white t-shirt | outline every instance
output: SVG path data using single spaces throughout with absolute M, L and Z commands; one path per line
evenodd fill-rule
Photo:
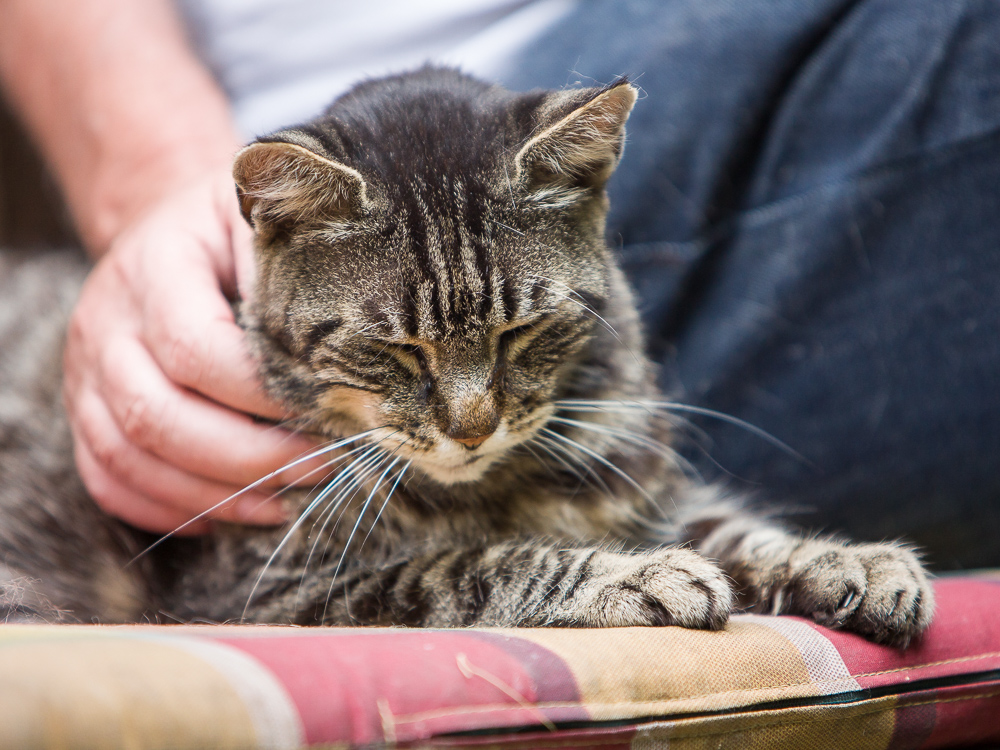
M 245 136 L 250 137 L 311 118 L 325 108 L 334 98 L 360 79 L 411 69 L 428 61 L 459 66 L 468 72 L 487 78 L 496 77 L 516 52 L 566 15 L 579 0 L 410 0 L 177 0 L 196 47 L 233 102 L 235 117 Z

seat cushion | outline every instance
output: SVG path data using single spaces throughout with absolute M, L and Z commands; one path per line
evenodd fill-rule
M 936 581 L 938 611 L 929 632 L 906 650 L 876 645 L 848 633 L 831 631 L 800 618 L 740 614 L 720 633 L 677 628 L 469 630 L 352 629 L 239 626 L 0 626 L 0 747 L 268 747 L 397 745 L 538 748 L 650 747 L 921 748 L 960 746 L 1000 738 L 1000 575 L 985 573 Z

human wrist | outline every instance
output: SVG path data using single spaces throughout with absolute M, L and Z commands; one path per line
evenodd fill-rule
M 88 186 L 82 167 L 71 165 L 61 173 L 61 180 L 68 205 L 85 246 L 94 258 L 102 255 L 118 235 L 167 197 L 210 174 L 229 170 L 233 155 L 240 145 L 236 134 L 221 132 L 213 137 L 199 135 L 196 139 L 165 133 L 156 139 L 132 145 L 120 144 L 114 153 L 96 159 Z
M 0 82 L 7 97 L 28 128 L 59 183 L 83 241 L 93 256 L 100 256 L 121 231 L 169 193 L 230 160 L 240 141 L 224 92 L 190 48 L 170 0 L 97 0 L 67 5 L 59 0 L 6 0 L 0 3 Z

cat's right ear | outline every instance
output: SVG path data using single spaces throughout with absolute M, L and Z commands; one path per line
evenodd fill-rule
M 356 170 L 321 156 L 301 146 L 284 142 L 256 142 L 242 149 L 235 158 L 233 172 L 242 215 L 257 230 L 311 220 L 349 221 L 360 218 L 368 202 L 364 178 Z

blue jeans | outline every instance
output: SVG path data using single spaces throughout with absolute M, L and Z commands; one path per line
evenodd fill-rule
M 1000 564 L 1000 42 L 1000 5 L 992 1 L 925 0 L 584 0 L 574 14 L 531 47 L 505 83 L 515 88 L 605 82 L 625 73 L 647 93 L 633 111 L 625 157 L 611 184 L 610 234 L 635 285 L 665 390 L 683 400 L 747 420 L 788 444 L 809 461 L 798 460 L 739 427 L 698 419 L 711 444 L 692 442 L 686 448 L 704 474 L 757 494 L 762 501 L 803 511 L 802 523 L 870 539 L 905 537 L 922 545 L 937 568 Z

